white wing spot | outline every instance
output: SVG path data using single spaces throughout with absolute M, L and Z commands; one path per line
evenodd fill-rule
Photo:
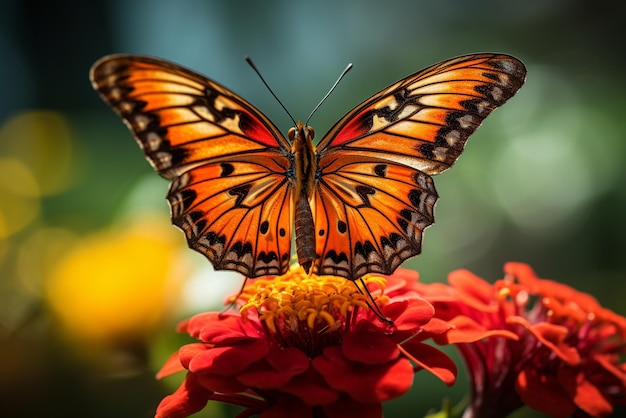
M 143 114 L 138 114 L 134 116 L 134 126 L 135 130 L 140 132 L 145 130 L 147 128 L 149 121 L 150 123 L 150 118 Z
M 389 125 L 389 122 L 385 119 L 376 115 L 375 114 L 372 118 L 372 126 L 371 131 L 376 131 L 382 129 L 388 125 Z
M 244 135 L 244 134 L 241 130 L 239 125 L 240 123 L 240 118 L 238 114 L 236 114 L 234 118 L 226 119 L 225 119 L 220 122 L 220 126 L 221 126 L 228 131 L 239 134 Z
M 469 129 L 475 125 L 475 119 L 472 115 L 468 114 L 466 114 L 461 117 L 457 118 L 459 125 L 462 129 Z
M 215 118 L 213 114 L 211 113 L 207 107 L 203 106 L 195 106 L 194 108 L 193 106 L 193 111 L 199 115 L 202 118 L 210 122 L 215 122 Z
M 122 94 L 121 89 L 120 89 L 117 87 L 113 87 L 109 92 L 109 97 L 116 101 L 117 101 L 121 100 L 122 96 Z
M 159 170 L 163 170 L 163 169 L 172 167 L 172 156 L 170 153 L 164 152 L 157 152 L 159 153 L 155 153 L 153 158 L 152 159 L 155 163 L 158 169 Z
M 444 161 L 446 160 L 447 148 L 441 147 L 436 147 L 432 152 L 435 160 L 440 161 Z
M 402 119 L 410 116 L 420 110 L 420 107 L 415 105 L 405 105 L 401 112 L 400 113 L 397 118 Z
M 157 134 L 154 132 L 149 132 L 145 137 L 144 141 L 143 142 L 144 148 L 148 151 L 156 151 L 160 146 L 162 142 L 162 138 Z
M 491 90 L 491 94 L 492 98 L 496 101 L 501 101 L 503 98 L 503 92 L 501 88 L 493 86 Z
M 459 131 L 455 130 L 451 130 L 453 131 L 448 132 L 444 138 L 446 141 L 450 146 L 453 146 L 461 139 Z
M 507 86 L 510 84 L 510 78 L 508 74 L 505 74 L 502 73 L 498 74 L 500 85 Z
M 476 104 L 477 113 L 482 116 L 483 115 L 490 110 L 490 103 L 487 101 L 482 101 Z
M 373 109 L 378 109 L 376 110 L 382 109 L 387 107 L 391 110 L 395 110 L 398 106 L 398 102 L 393 96 L 389 96 L 377 102 Z
M 130 102 L 125 101 L 118 103 L 120 110 L 123 114 L 127 114 L 132 113 L 134 106 L 134 104 Z
M 508 73 L 513 73 L 515 72 L 517 67 L 515 63 L 511 61 L 507 60 L 501 60 L 499 64 L 503 71 L 507 72 Z

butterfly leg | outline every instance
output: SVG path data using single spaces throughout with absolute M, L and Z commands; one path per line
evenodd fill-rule
M 394 322 L 383 314 L 378 305 L 374 299 L 362 277 L 361 277 L 356 281 L 354 283 L 358 291 L 369 299 L 366 302 L 367 304 L 374 313 L 382 322 L 388 326 L 393 326 Z
M 219 313 L 219 317 L 222 318 L 226 313 L 232 309 L 237 310 L 237 301 L 244 291 L 246 285 L 249 279 L 249 278 L 245 277 L 243 281 L 242 285 L 240 289 L 236 295 L 229 297 L 229 302 L 227 306 Z

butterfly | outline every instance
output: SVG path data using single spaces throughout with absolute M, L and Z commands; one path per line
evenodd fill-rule
M 315 146 L 313 128 L 299 121 L 288 132 L 287 137 L 258 109 L 231 90 L 195 72 L 162 59 L 136 55 L 108 55 L 96 62 L 89 73 L 93 87 L 126 123 L 156 172 L 171 181 L 167 197 L 173 223 L 185 233 L 189 247 L 205 255 L 217 269 L 235 270 L 250 278 L 283 274 L 289 269 L 293 233 L 298 260 L 307 272 L 335 275 L 355 280 L 368 273 L 390 274 L 405 260 L 421 253 L 423 231 L 434 222 L 434 209 L 438 196 L 431 176 L 447 170 L 459 157 L 468 138 L 491 112 L 513 96 L 525 81 L 526 69 L 523 63 L 510 55 L 485 53 L 462 56 L 444 61 L 405 77 L 367 99 L 343 116 Z

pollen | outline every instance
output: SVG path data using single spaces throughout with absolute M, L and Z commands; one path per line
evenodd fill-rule
M 256 311 L 259 319 L 271 333 L 280 335 L 282 342 L 287 338 L 303 339 L 309 341 L 317 339 L 321 334 L 330 334 L 341 329 L 343 334 L 349 327 L 357 311 L 370 309 L 366 292 L 356 287 L 357 283 L 336 276 L 308 274 L 297 264 L 293 264 L 286 274 L 276 277 L 254 279 L 243 290 L 237 299 L 242 314 Z M 383 295 L 386 279 L 382 276 L 368 276 L 362 279 L 369 288 L 376 289 L 373 293 L 374 300 L 380 305 L 384 305 L 389 299 Z

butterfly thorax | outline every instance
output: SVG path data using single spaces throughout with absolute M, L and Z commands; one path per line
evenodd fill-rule
M 317 164 L 314 147 L 312 141 L 314 137 L 314 130 L 309 126 L 305 126 L 300 120 L 295 127 L 291 128 L 288 133 L 289 138 L 292 144 L 292 152 L 294 156 L 294 169 L 295 175 L 294 196 L 297 199 L 302 193 L 309 198 L 312 196 L 314 188 L 314 180 Z
M 295 175 L 293 197 L 296 249 L 299 262 L 307 273 L 316 257 L 315 244 L 315 230 L 312 212 L 309 201 L 313 195 L 315 186 L 315 175 L 317 168 L 317 162 L 313 143 L 314 133 L 313 129 L 299 121 L 296 126 L 289 130 L 288 135 L 292 143 L 292 149 Z

